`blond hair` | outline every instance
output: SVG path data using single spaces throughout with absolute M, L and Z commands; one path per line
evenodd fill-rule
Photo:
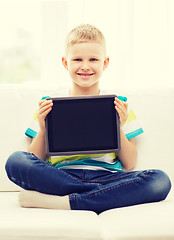
M 105 38 L 103 34 L 99 29 L 92 25 L 88 24 L 81 24 L 73 29 L 69 32 L 66 38 L 65 45 L 65 53 L 67 54 L 70 47 L 75 44 L 78 43 L 88 41 L 90 40 L 97 41 L 103 44 L 106 49 L 105 42 Z

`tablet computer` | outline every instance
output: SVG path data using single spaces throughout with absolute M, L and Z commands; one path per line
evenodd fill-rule
M 101 95 L 97 96 L 70 97 L 58 98 L 48 98 L 53 100 L 53 107 L 51 111 L 46 118 L 46 137 L 47 153 L 49 156 L 62 155 L 73 155 L 82 154 L 101 153 L 118 152 L 120 149 L 120 123 L 118 114 L 115 108 L 114 101 L 115 95 Z

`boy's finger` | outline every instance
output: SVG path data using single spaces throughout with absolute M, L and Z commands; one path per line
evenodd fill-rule
M 128 107 L 128 103 L 118 99 L 119 98 L 116 98 L 115 103 L 116 105 L 121 106 L 123 107 L 121 108 L 125 108 L 127 111 Z
M 48 114 L 52 109 L 53 108 L 50 108 L 46 110 L 41 114 L 43 119 L 45 119 Z
M 45 100 L 41 100 L 39 103 L 39 106 L 48 104 L 54 102 L 52 100 L 48 100 L 44 99 Z
M 128 108 L 128 103 L 127 102 L 123 102 L 124 105 L 127 111 Z
M 52 107 L 52 105 L 48 105 L 50 106 L 46 106 L 42 108 L 39 110 L 39 114 L 41 114 L 48 110 L 49 109 L 53 108 Z
M 46 101 L 48 100 L 43 100 L 41 103 L 40 101 L 39 108 L 42 108 L 51 104 L 53 104 L 52 100 Z
M 41 114 L 46 111 L 48 111 L 46 110 L 52 108 L 53 104 L 54 103 L 50 103 L 45 105 L 40 106 L 38 113 Z
M 125 108 L 125 107 L 122 101 L 120 100 L 116 100 L 115 103 L 115 105 L 121 109 L 122 109 L 123 112 Z
M 121 118 L 122 119 L 124 115 L 122 111 L 116 106 L 115 107 L 115 108 L 119 116 L 121 122 Z

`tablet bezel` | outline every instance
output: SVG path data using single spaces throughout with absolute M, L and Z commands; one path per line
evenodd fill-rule
M 96 150 L 88 150 L 70 151 L 52 152 L 49 147 L 48 131 L 49 131 L 48 125 L 49 117 L 49 113 L 47 116 L 45 121 L 46 127 L 46 132 L 45 136 L 46 140 L 46 152 L 48 156 L 55 156 L 70 155 L 89 154 L 95 154 L 115 152 L 119 152 L 121 147 L 120 144 L 120 121 L 119 116 L 115 108 L 112 109 L 115 113 L 116 119 L 116 126 L 117 134 L 116 138 L 117 138 L 118 147 L 117 148 Z M 59 100 L 63 101 L 72 100 L 80 100 L 84 99 L 89 100 L 87 99 L 105 98 L 111 98 L 113 101 L 113 105 L 114 103 L 114 99 L 112 98 L 118 97 L 115 95 L 97 95 L 93 96 L 87 96 L 69 97 L 60 97 L 46 98 L 46 100 L 52 100 L 53 102 L 53 107 L 54 105 L 54 101 L 59 101 Z M 113 106 L 114 107 L 114 104 Z

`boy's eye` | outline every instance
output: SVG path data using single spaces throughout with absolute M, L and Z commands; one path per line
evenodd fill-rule
M 81 61 L 83 59 L 77 58 L 75 59 L 72 60 L 74 61 Z
M 91 58 L 90 61 L 97 61 L 99 60 L 95 58 Z

